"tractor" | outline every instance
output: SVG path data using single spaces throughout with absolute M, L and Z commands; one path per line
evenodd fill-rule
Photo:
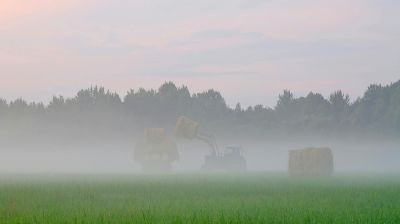
M 225 151 L 221 152 L 218 147 L 217 143 L 213 135 L 204 132 L 200 130 L 200 124 L 184 116 L 178 118 L 175 129 L 175 136 L 178 138 L 188 139 L 191 140 L 196 139 L 205 142 L 209 146 L 210 150 L 210 154 L 205 156 L 205 160 L 202 166 L 202 170 L 207 171 L 232 171 L 241 172 L 246 170 L 246 161 L 242 154 L 242 148 L 239 146 L 230 146 L 226 147 Z

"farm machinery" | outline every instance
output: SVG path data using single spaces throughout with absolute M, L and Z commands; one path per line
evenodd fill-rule
M 202 166 L 202 170 L 207 171 L 216 171 L 220 170 L 227 171 L 246 171 L 246 161 L 242 154 L 242 148 L 239 146 L 230 146 L 226 147 L 225 151 L 221 152 L 218 147 L 217 143 L 213 135 L 204 132 L 200 130 L 200 124 L 182 115 L 177 121 L 175 129 L 175 136 L 178 138 L 188 139 L 191 140 L 196 139 L 201 141 L 205 143 L 209 146 L 210 150 L 210 155 L 205 156 L 205 160 Z
M 220 152 L 214 136 L 201 131 L 199 123 L 183 116 L 177 120 L 175 128 L 175 137 L 177 138 L 191 140 L 199 140 L 207 144 L 210 149 L 210 154 L 205 156 L 205 160 L 201 170 L 208 171 L 246 171 L 246 162 L 242 154 L 242 148 L 239 146 L 227 146 L 224 152 Z M 179 160 L 179 155 L 175 141 L 174 141 L 166 135 L 165 129 L 159 128 L 150 128 L 145 130 L 143 139 L 136 144 L 134 154 L 135 160 L 141 164 L 143 170 L 152 172 L 165 171 L 171 170 L 173 162 Z

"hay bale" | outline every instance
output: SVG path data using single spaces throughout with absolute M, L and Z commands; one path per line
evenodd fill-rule
M 145 136 L 146 141 L 150 143 L 159 143 L 163 142 L 166 138 L 166 134 L 165 129 L 161 128 L 150 128 L 146 129 L 144 134 Z
M 334 165 L 333 164 L 333 155 L 331 148 L 309 148 L 298 150 L 289 150 L 289 160 L 288 167 L 290 176 L 329 176 L 333 174 Z
M 198 133 L 199 125 L 200 124 L 184 116 L 182 116 L 178 118 L 175 129 L 175 133 L 176 137 L 180 137 L 190 139 L 192 139 L 196 137 Z
M 141 141 L 136 144 L 134 152 L 134 156 L 136 161 L 143 163 L 148 163 L 151 161 L 156 161 L 171 162 L 176 161 L 179 159 L 179 155 L 176 143 L 170 139 L 169 138 L 165 138 L 162 142 L 156 143 L 158 142 Z

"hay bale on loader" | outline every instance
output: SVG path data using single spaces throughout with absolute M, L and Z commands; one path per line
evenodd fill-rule
M 242 150 L 240 146 L 235 146 L 227 147 L 225 152 L 221 152 L 213 135 L 208 133 L 203 132 L 203 130 L 200 130 L 200 124 L 184 116 L 178 118 L 175 129 L 175 136 L 178 138 L 188 139 L 191 140 L 196 139 L 202 141 L 208 145 L 211 150 L 210 155 L 206 155 L 204 164 L 202 166 L 202 170 L 207 171 L 222 171 L 220 170 L 229 171 L 240 172 L 246 170 L 246 161 L 242 154 Z
M 288 166 L 290 176 L 332 176 L 334 168 L 332 150 L 326 147 L 324 148 L 309 148 L 297 150 L 289 150 L 289 161 Z
M 144 139 L 138 142 L 135 147 L 134 154 L 135 160 L 140 163 L 144 171 L 167 171 L 171 170 L 173 162 L 179 160 L 179 155 L 176 143 L 167 136 L 164 129 L 158 128 L 151 128 L 145 130 L 144 135 Z
M 176 124 L 175 133 L 176 137 L 182 138 L 193 139 L 197 137 L 198 136 L 199 128 L 200 127 L 199 123 L 192 120 L 184 116 L 180 116 L 182 117 L 179 117 Z

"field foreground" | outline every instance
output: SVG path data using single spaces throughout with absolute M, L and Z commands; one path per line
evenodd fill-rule
M 331 178 L 292 179 L 284 175 L 259 173 L 244 175 L 226 175 L 220 174 L 212 175 L 194 174 L 159 176 L 67 176 L 47 177 L 0 176 L 0 223 L 167 223 L 400 223 L 400 179 L 398 175 L 374 176 L 366 175 L 341 175 Z

